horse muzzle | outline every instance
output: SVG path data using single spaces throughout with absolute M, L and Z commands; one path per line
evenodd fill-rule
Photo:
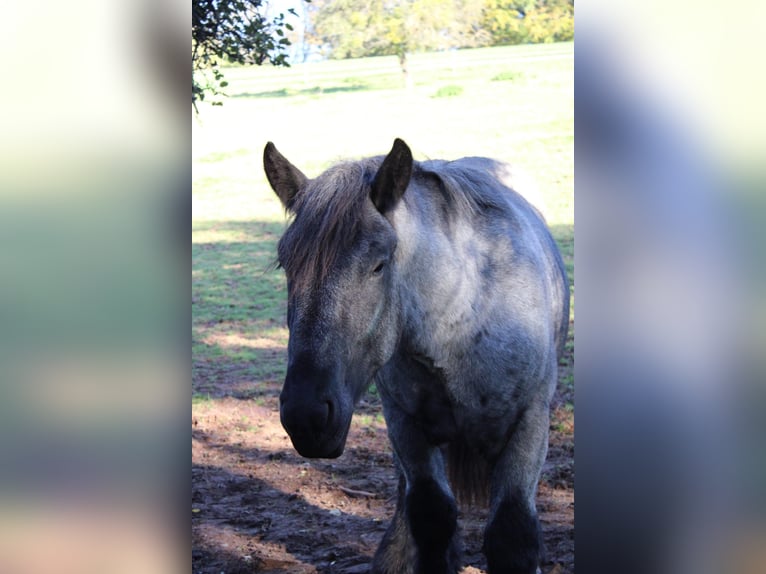
M 302 456 L 308 458 L 336 458 L 343 453 L 351 420 L 351 410 L 346 416 L 340 402 L 331 399 L 327 399 L 310 402 L 285 396 L 284 391 L 280 397 L 280 421 L 288 434 L 296 451 Z

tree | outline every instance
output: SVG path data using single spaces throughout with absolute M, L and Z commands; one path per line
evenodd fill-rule
M 573 0 L 545 0 L 538 3 L 528 20 L 527 28 L 529 33 L 528 41 L 534 43 L 545 43 L 561 41 L 568 41 L 574 39 L 574 7 Z
M 227 84 L 220 69 L 221 63 L 255 64 L 260 65 L 266 62 L 279 66 L 289 66 L 285 51 L 291 42 L 285 37 L 285 30 L 292 30 L 292 26 L 285 21 L 285 15 L 281 13 L 270 19 L 264 13 L 263 0 L 192 0 L 192 55 L 193 69 L 192 102 L 196 110 L 196 102 L 204 100 L 206 93 L 217 95 Z M 289 13 L 295 15 L 294 9 L 289 9 Z
M 418 51 L 476 46 L 486 42 L 486 36 L 480 28 L 483 0 L 390 0 L 381 2 L 374 0 L 322 0 L 315 3 L 313 24 L 314 28 L 314 42 L 326 48 L 330 56 L 336 58 L 353 58 L 366 56 L 397 55 L 404 75 L 408 81 L 407 54 Z
M 493 45 L 568 41 L 574 38 L 574 0 L 486 0 L 482 24 L 491 36 Z

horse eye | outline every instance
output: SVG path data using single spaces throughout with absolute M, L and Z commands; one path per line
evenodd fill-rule
M 385 261 L 381 261 L 373 270 L 373 274 L 375 275 L 379 275 L 382 271 L 385 266 Z

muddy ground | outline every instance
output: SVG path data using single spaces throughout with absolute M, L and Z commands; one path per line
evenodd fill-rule
M 335 460 L 306 460 L 296 454 L 278 419 L 278 384 L 259 385 L 259 392 L 240 396 L 220 388 L 221 398 L 196 400 L 192 408 L 192 567 L 194 573 L 228 574 L 317 573 L 360 574 L 368 572 L 369 564 L 394 510 L 396 482 L 381 409 L 375 395 L 369 395 L 356 411 L 344 454 Z M 574 529 L 573 416 L 571 388 L 560 385 L 553 402 L 549 453 L 539 488 L 538 505 L 547 557 L 542 572 L 560 574 L 574 571 Z M 460 525 L 465 548 L 463 574 L 485 573 L 486 563 L 481 552 L 481 537 L 486 510 L 461 508 Z

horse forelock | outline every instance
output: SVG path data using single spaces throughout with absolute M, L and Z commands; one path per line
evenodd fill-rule
M 278 244 L 279 263 L 298 288 L 325 280 L 332 268 L 343 254 L 348 252 L 361 231 L 365 199 L 369 195 L 371 182 L 383 158 L 377 157 L 359 161 L 337 164 L 309 183 L 307 187 L 299 193 L 292 208 L 294 218 Z

